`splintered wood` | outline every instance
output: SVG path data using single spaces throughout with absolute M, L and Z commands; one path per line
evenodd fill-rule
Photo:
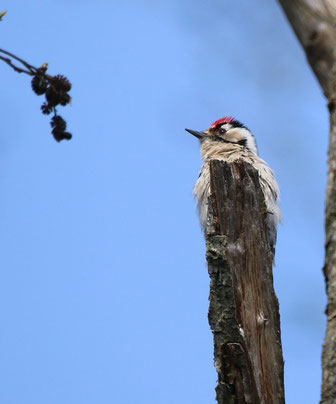
M 257 171 L 249 163 L 238 161 L 229 164 L 223 161 L 214 160 L 210 162 L 211 185 L 211 194 L 209 200 L 209 216 L 205 233 L 207 248 L 207 259 L 210 278 L 210 292 L 209 323 L 214 336 L 214 360 L 218 375 L 218 384 L 216 390 L 218 404 L 284 404 L 283 362 L 280 333 L 280 323 L 278 302 L 274 291 L 272 270 L 273 253 L 267 240 L 267 213 Z

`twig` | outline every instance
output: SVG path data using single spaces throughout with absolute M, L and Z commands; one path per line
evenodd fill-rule
M 30 72 L 34 74 L 36 73 L 38 69 L 31 65 L 27 62 L 13 54 L 7 51 L 0 48 L 0 53 L 2 53 L 13 58 L 23 64 Z
M 2 60 L 15 70 L 16 72 L 21 73 L 25 73 L 32 76 L 35 73 L 31 73 L 33 72 L 21 68 L 17 66 L 12 63 L 11 59 L 0 56 L 0 60 Z
M 46 74 L 48 64 L 46 63 L 42 64 L 38 69 L 24 60 L 6 50 L 0 49 L 0 53 L 7 56 L 0 55 L 0 60 L 4 61 L 9 66 L 15 71 L 19 73 L 24 73 L 33 77 L 31 81 L 32 90 L 38 95 L 45 95 L 45 101 L 41 106 L 42 113 L 48 115 L 53 112 L 53 116 L 51 119 L 50 124 L 52 128 L 52 134 L 56 141 L 67 140 L 71 139 L 72 135 L 66 131 L 67 123 L 61 116 L 57 114 L 56 106 L 60 105 L 65 106 L 71 102 L 71 97 L 68 93 L 71 89 L 71 83 L 64 75 L 56 75 L 54 76 Z M 13 63 L 12 59 L 16 60 L 26 68 L 23 68 Z

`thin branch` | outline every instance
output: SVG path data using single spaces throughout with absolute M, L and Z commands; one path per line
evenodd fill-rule
M 34 73 L 30 71 L 23 69 L 17 66 L 12 63 L 11 59 L 0 56 L 0 60 L 2 60 L 15 70 L 16 72 L 21 73 L 25 73 L 32 76 L 34 75 Z
M 0 60 L 4 61 L 9 66 L 17 73 L 24 73 L 33 77 L 31 81 L 32 90 L 38 95 L 45 94 L 45 101 L 41 106 L 42 113 L 48 115 L 53 112 L 53 116 L 51 119 L 50 124 L 52 128 L 52 134 L 56 141 L 67 140 L 71 139 L 72 135 L 66 131 L 67 123 L 61 116 L 57 114 L 56 106 L 60 105 L 65 106 L 71 102 L 71 97 L 68 93 L 71 89 L 71 83 L 64 75 L 57 75 L 53 76 L 46 74 L 48 64 L 46 63 L 42 64 L 38 69 L 24 60 L 6 50 L 0 49 L 0 53 L 10 57 L 7 57 L 0 55 Z M 23 68 L 13 63 L 12 59 L 16 60 L 26 68 Z
M 7 51 L 0 48 L 0 53 L 2 53 L 13 58 L 18 61 L 26 67 L 30 72 L 34 74 L 36 73 L 38 69 L 31 65 L 27 62 L 13 54 Z

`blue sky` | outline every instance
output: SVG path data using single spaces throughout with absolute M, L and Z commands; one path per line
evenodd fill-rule
M 287 404 L 317 403 L 320 395 L 320 358 L 325 326 L 324 306 L 326 302 L 322 272 L 323 260 L 323 220 L 328 132 L 326 102 L 298 44 L 276 1 L 173 0 L 169 1 L 59 1 L 37 0 L 28 3 L 12 0 L 1 5 L 9 11 L 1 25 L 1 46 L 37 66 L 48 61 L 50 74 L 66 74 L 72 82 L 73 104 L 61 111 L 74 138 L 70 141 L 57 144 L 50 134 L 49 119 L 38 111 L 42 100 L 31 92 L 28 76 L 15 74 L 6 64 L 0 64 L 2 92 L 0 183 L 1 230 L 0 331 L 0 402 L 7 404 L 87 404 L 128 403 L 150 404 L 215 403 L 216 374 L 212 362 L 212 338 L 207 321 L 209 282 L 205 262 L 205 248 L 191 191 L 201 165 L 198 142 L 184 131 L 185 127 L 201 130 L 223 115 L 232 115 L 246 124 L 256 136 L 260 154 L 274 170 L 281 188 L 283 224 L 280 228 L 276 253 L 275 286 L 280 303 Z

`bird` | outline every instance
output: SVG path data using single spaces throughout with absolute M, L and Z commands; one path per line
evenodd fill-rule
M 208 207 L 210 192 L 210 160 L 219 160 L 231 163 L 238 160 L 242 160 L 252 165 L 258 171 L 261 188 L 264 197 L 267 213 L 267 224 L 268 240 L 273 253 L 277 235 L 277 226 L 282 217 L 278 203 L 280 193 L 278 185 L 273 172 L 266 162 L 258 156 L 258 152 L 255 138 L 249 129 L 239 121 L 230 116 L 224 116 L 211 124 L 209 128 L 203 131 L 197 131 L 189 129 L 184 129 L 200 140 L 201 150 L 201 155 L 203 163 L 198 179 L 193 189 L 193 193 L 196 200 L 197 204 L 201 227 L 205 230 L 207 225 L 208 213 Z

